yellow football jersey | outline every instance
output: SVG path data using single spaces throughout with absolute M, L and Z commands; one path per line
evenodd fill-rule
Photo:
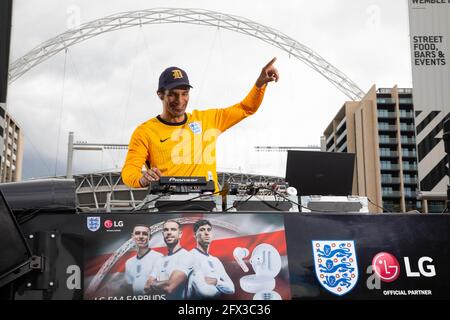
M 168 123 L 159 116 L 151 119 L 137 127 L 133 134 L 129 143 L 128 152 L 125 163 L 122 169 L 122 181 L 129 186 L 137 188 L 141 187 L 139 180 L 143 174 L 142 170 L 144 163 L 147 168 L 157 167 L 164 176 L 204 176 L 208 181 L 211 177 L 215 183 L 216 191 L 219 191 L 216 167 L 216 142 L 219 135 L 226 130 L 248 116 L 256 112 L 263 99 L 266 85 L 260 88 L 254 86 L 243 101 L 230 107 L 221 109 L 195 110 L 191 113 L 186 113 L 184 121 L 180 123 Z

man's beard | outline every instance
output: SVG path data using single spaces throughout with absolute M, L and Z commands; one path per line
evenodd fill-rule
M 169 243 L 165 241 L 165 242 L 167 246 L 167 247 L 171 247 L 172 248 L 176 246 L 179 242 L 179 239 L 175 239 L 172 243 Z
M 168 109 L 168 110 L 171 115 L 171 116 L 176 117 L 182 116 L 185 113 L 186 107 L 185 105 L 183 108 L 174 107 L 170 106 Z
M 211 241 L 204 241 L 200 242 L 200 244 L 202 247 L 206 247 L 206 248 L 210 245 Z

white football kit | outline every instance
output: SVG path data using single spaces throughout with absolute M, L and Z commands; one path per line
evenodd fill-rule
M 144 294 L 144 287 L 157 260 L 164 256 L 160 253 L 152 250 L 149 250 L 144 256 L 140 257 L 136 256 L 127 260 L 125 266 L 125 272 L 126 282 L 131 285 L 132 285 L 134 294 L 140 295 Z
M 228 275 L 222 263 L 218 258 L 203 252 L 196 248 L 190 251 L 194 260 L 193 273 L 189 278 L 188 291 L 187 295 L 189 299 L 208 298 L 212 298 L 221 293 L 228 294 L 234 294 L 235 290 L 234 284 Z M 205 277 L 218 279 L 216 285 L 206 284 Z
M 192 271 L 192 267 L 193 263 L 191 253 L 184 249 L 185 248 L 181 248 L 176 251 L 166 256 L 164 256 L 157 261 L 153 270 L 150 276 L 154 278 L 158 281 L 167 281 L 170 277 L 173 272 L 177 270 L 183 272 L 186 276 L 186 282 L 179 285 L 177 289 L 171 294 L 166 296 L 167 300 L 173 299 L 175 300 L 180 299 L 184 299 L 186 295 L 187 278 L 189 277 Z

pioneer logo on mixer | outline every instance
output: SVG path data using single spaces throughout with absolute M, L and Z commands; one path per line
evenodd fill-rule
M 169 182 L 186 183 L 194 183 L 198 181 L 198 179 L 194 178 L 179 178 L 171 177 L 170 179 L 169 177 Z

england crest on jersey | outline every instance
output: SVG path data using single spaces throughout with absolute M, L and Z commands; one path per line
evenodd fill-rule
M 192 122 L 188 124 L 188 125 L 194 134 L 201 134 L 202 132 L 202 128 L 200 123 L 198 122 Z
M 350 240 L 327 241 L 312 241 L 316 277 L 322 286 L 333 294 L 340 296 L 344 295 L 354 288 L 358 279 L 358 270 L 355 246 L 354 241 Z
M 91 231 L 95 232 L 96 231 L 100 228 L 100 217 L 87 217 L 86 224 L 87 222 L 87 228 Z

